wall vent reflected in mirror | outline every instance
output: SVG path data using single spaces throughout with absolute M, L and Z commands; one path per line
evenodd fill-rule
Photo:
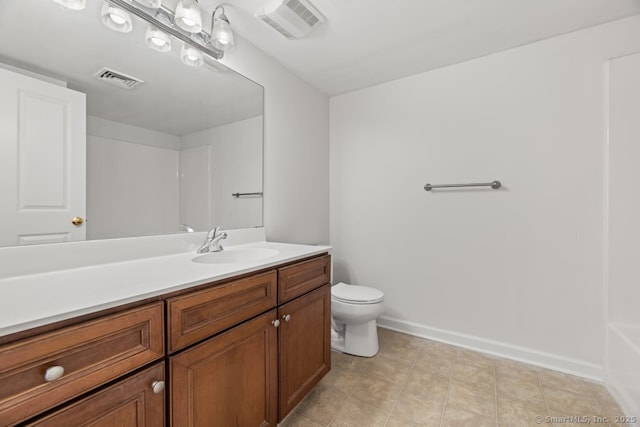
M 0 110 L 7 116 L 0 119 L 14 124 L 0 129 L 0 246 L 178 233 L 186 227 L 202 232 L 217 224 L 226 229 L 262 226 L 262 198 L 233 198 L 237 190 L 262 191 L 263 139 L 263 88 L 204 55 L 220 72 L 214 72 L 211 67 L 189 68 L 181 64 L 179 48 L 163 53 L 147 48 L 144 37 L 149 24 L 134 16 L 132 32 L 126 33 L 113 32 L 100 23 L 101 1 L 86 2 L 85 10 L 71 12 L 52 1 L 32 0 L 2 0 L 0 4 L 0 38 L 13 41 L 0 46 Z M 106 65 L 119 76 L 112 75 L 112 79 L 126 81 L 130 76 L 145 82 L 134 90 L 115 90 L 94 77 L 95 71 Z M 27 37 L 15 39 L 25 19 L 47 36 L 47 44 Z M 87 219 L 79 226 L 72 223 L 74 216 Z
M 99 80 L 116 86 L 125 89 L 129 90 L 133 89 L 143 83 L 145 82 L 142 80 L 108 68 L 104 67 L 94 74 L 94 77 Z

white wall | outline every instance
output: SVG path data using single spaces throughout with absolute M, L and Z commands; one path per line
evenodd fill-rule
M 177 233 L 179 221 L 178 198 L 178 155 L 179 141 L 176 137 L 135 127 L 90 117 L 87 124 L 87 239 L 95 239 Z
M 180 196 L 181 222 L 193 227 L 192 222 L 200 222 L 201 216 L 197 211 L 208 213 L 209 227 L 195 229 L 202 230 L 218 225 L 225 229 L 262 227 L 262 197 L 232 197 L 233 193 L 245 193 L 262 192 L 263 168 L 263 147 L 262 140 L 263 117 L 259 116 L 194 133 L 182 137 L 180 159 L 181 167 Z M 210 175 L 211 186 L 207 189 L 200 183 L 194 183 L 193 172 L 199 170 L 199 177 Z M 207 154 L 203 152 L 204 145 L 209 147 Z M 204 160 L 201 155 L 207 156 Z M 198 156 L 195 152 L 203 154 Z
M 280 64 L 244 40 L 239 39 L 233 52 L 226 55 L 223 62 L 236 71 L 264 86 L 265 91 L 264 144 L 264 222 L 268 240 L 295 243 L 329 243 L 329 104 L 328 97 L 314 89 Z
M 605 113 L 605 64 L 608 58 L 640 50 L 640 16 L 626 19 L 332 98 L 330 103 L 331 197 L 331 244 L 334 248 L 335 279 L 377 287 L 385 292 L 386 315 L 380 322 L 392 327 L 596 378 L 602 378 L 603 328 L 603 221 Z M 424 192 L 423 184 L 489 181 L 496 179 L 505 184 L 502 189 Z
M 607 282 L 608 298 L 607 313 L 609 334 L 607 341 L 607 380 L 616 396 L 626 408 L 629 415 L 640 414 L 640 311 L 638 307 L 640 302 L 640 268 L 637 260 L 640 250 L 640 198 L 637 188 L 640 178 L 638 163 L 640 156 L 640 123 L 637 118 L 640 110 L 640 53 L 611 60 L 609 70 L 609 116 L 610 120 L 609 143 L 608 246 L 608 267 Z
M 211 214 L 211 188 L 212 182 L 210 174 L 211 145 L 203 145 L 190 148 L 185 148 L 179 152 L 179 217 L 180 223 L 199 231 L 208 230 L 212 227 Z

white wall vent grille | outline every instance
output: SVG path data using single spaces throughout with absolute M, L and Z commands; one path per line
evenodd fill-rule
M 101 81 L 103 81 L 125 89 L 129 90 L 133 89 L 143 83 L 145 82 L 138 78 L 133 77 L 117 71 L 104 67 L 96 73 L 94 75 L 95 78 Z
M 318 26 L 323 23 L 326 19 L 308 0 L 276 0 L 257 12 L 256 16 L 270 26 L 289 39 L 297 39 L 305 36 Z

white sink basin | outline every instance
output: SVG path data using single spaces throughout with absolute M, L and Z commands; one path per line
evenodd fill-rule
M 275 256 L 280 252 L 276 249 L 260 248 L 237 248 L 239 249 L 230 248 L 222 251 L 209 253 L 197 256 L 192 259 L 193 262 L 207 264 L 229 264 L 260 260 Z

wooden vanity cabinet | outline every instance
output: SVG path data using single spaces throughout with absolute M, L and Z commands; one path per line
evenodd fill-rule
M 253 274 L 159 297 L 155 302 L 102 315 L 76 324 L 67 322 L 58 329 L 21 339 L 0 346 L 0 427 L 22 425 L 43 427 L 84 425 L 111 427 L 163 426 L 167 423 L 173 427 L 276 426 L 330 370 L 330 256 L 325 254 Z M 167 391 L 164 387 L 164 375 L 168 376 Z
M 200 339 L 204 330 L 216 332 L 225 318 L 233 317 L 242 312 L 247 319 L 258 310 L 263 310 L 271 304 L 269 311 L 212 337 L 192 347 L 176 352 L 169 358 L 170 408 L 170 422 L 173 427 L 258 426 L 274 426 L 286 416 L 322 378 L 330 370 L 330 256 L 326 255 L 292 264 L 217 287 L 168 300 L 169 336 L 181 337 L 175 342 L 190 340 L 188 330 L 192 330 Z M 186 313 L 191 313 L 194 321 L 188 322 Z M 190 328 L 184 326 L 188 324 L 200 326 Z M 231 292 L 234 287 L 239 294 Z M 215 306 L 217 310 L 208 309 Z

